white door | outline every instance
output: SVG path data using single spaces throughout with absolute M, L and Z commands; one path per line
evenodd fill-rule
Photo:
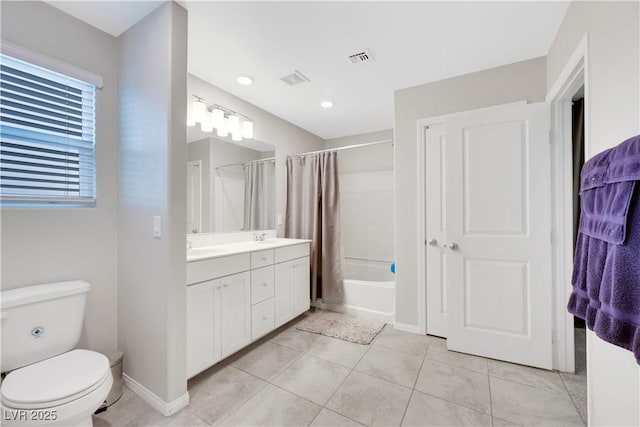
M 187 163 L 187 233 L 197 233 L 201 232 L 201 209 L 202 201 L 201 178 L 201 161 L 195 161 Z
M 447 337 L 447 282 L 446 271 L 448 250 L 442 245 L 446 244 L 446 229 L 447 225 L 446 204 L 446 151 L 445 128 L 443 123 L 428 126 L 425 130 L 425 191 L 426 235 L 428 240 L 426 248 L 426 262 L 427 328 L 427 334 Z
M 549 369 L 552 365 L 552 291 L 551 284 L 549 108 L 545 103 L 529 104 L 522 102 L 454 115 L 445 119 L 447 151 L 446 156 L 446 171 L 447 259 L 446 272 L 448 296 L 447 321 L 447 345 L 452 350 Z
M 251 341 L 251 319 L 250 272 L 243 272 L 220 279 L 220 295 L 219 299 L 220 303 L 219 309 L 220 313 L 220 344 L 221 354 L 223 358 L 248 345 Z

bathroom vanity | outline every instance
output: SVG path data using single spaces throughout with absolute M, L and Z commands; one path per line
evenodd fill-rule
M 253 342 L 309 309 L 310 305 L 309 285 L 310 275 L 310 242 L 306 240 L 273 238 L 262 241 L 244 241 L 195 248 L 187 250 L 187 373 L 190 378 Z

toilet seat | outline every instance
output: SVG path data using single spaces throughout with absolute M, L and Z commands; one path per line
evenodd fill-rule
M 63 405 L 83 397 L 98 389 L 111 378 L 110 366 L 107 358 L 102 354 L 87 350 L 74 350 L 10 372 L 5 378 L 1 386 L 2 406 L 17 409 L 40 409 Z

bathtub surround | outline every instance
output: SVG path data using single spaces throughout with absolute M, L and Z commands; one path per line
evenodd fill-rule
M 339 304 L 343 302 L 343 290 L 342 286 L 343 270 L 342 248 L 340 224 L 340 192 L 337 159 L 338 154 L 334 151 L 330 151 L 287 157 L 287 193 L 285 217 L 285 238 L 311 239 L 311 302 L 322 299 L 324 303 Z

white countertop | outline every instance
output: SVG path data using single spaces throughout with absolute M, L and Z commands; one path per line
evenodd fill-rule
M 312 240 L 300 239 L 276 238 L 273 238 L 262 241 L 246 241 L 206 246 L 192 248 L 187 250 L 186 262 L 192 262 L 202 260 L 258 251 L 282 247 L 311 242 Z

